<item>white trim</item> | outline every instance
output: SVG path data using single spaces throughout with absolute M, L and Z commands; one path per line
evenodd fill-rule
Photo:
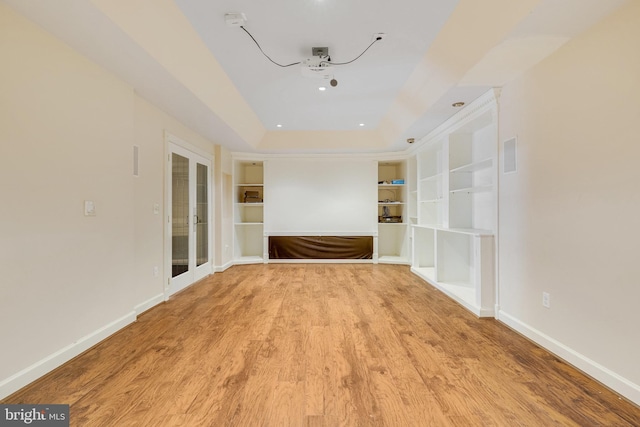
M 424 274 L 418 269 L 414 267 L 411 267 L 410 271 L 425 281 L 430 285 L 476 316 L 480 318 L 495 317 L 495 312 L 491 309 L 483 308 L 471 303 L 466 299 L 461 297 L 454 292 L 452 292 L 446 283 L 441 283 L 436 281 L 431 277 Z
M 416 141 L 409 149 L 405 150 L 405 155 L 413 155 L 432 142 L 436 141 L 455 130 L 469 124 L 474 120 L 486 113 L 490 112 L 497 117 L 498 113 L 498 100 L 500 96 L 501 89 L 494 87 L 469 104 L 463 109 L 452 116 L 425 136 Z
M 77 341 L 55 352 L 4 380 L 0 384 L 0 399 L 8 396 L 74 358 L 136 320 L 136 315 L 134 311 L 131 312 L 95 331 L 81 338 Z
M 373 264 L 373 259 L 269 259 L 267 263 L 274 264 L 283 264 L 287 263 L 296 264 Z
M 378 256 L 377 263 L 380 264 L 404 265 L 406 265 L 410 266 L 411 262 L 408 258 L 399 256 L 391 256 L 385 255 L 383 256 Z
M 223 272 L 229 268 L 235 265 L 233 261 L 229 260 L 231 261 L 229 261 L 221 266 L 215 266 L 214 272 Z
M 378 237 L 378 231 L 377 231 L 347 232 L 342 231 L 338 232 L 334 232 L 330 231 L 324 232 L 304 232 L 300 231 L 274 232 L 269 231 L 264 233 L 265 238 L 271 236 L 278 237 L 282 236 L 303 237 L 335 237 L 333 236 L 342 237 Z
M 399 161 L 406 160 L 408 156 L 406 152 L 390 153 L 380 153 L 376 152 L 370 153 L 283 153 L 279 154 L 273 153 L 232 152 L 231 153 L 233 161 L 265 161 L 269 159 L 298 159 L 302 160 L 309 159 L 330 159 L 338 161 L 343 160 L 348 160 L 350 161 L 354 159 L 363 160 L 367 159 L 375 161 Z
M 637 405 L 640 405 L 640 385 L 634 383 L 630 381 L 600 364 L 549 336 L 501 310 L 498 312 L 497 319 L 503 323 L 546 349 L 565 361 L 613 390 L 617 392 Z
M 134 309 L 136 317 L 157 305 L 165 301 L 164 293 L 161 293 L 135 306 Z
M 517 167 L 518 163 L 517 158 L 517 151 L 518 139 L 517 135 L 516 135 L 502 141 L 498 151 L 501 153 L 500 160 L 502 160 L 500 165 L 501 169 L 500 171 L 502 175 L 506 175 L 517 174 Z M 514 169 L 510 171 L 506 171 L 504 170 L 506 163 L 506 150 L 505 145 L 510 142 L 513 141 L 513 154 L 514 158 L 513 161 L 514 165 Z
M 208 276 L 204 276 L 203 278 L 197 280 L 180 282 L 170 285 L 164 295 L 164 300 L 167 301 L 174 295 L 180 292 L 196 283 L 200 280 L 205 278 Z M 190 276 L 193 278 L 193 275 Z
M 267 263 L 265 259 L 261 256 L 247 256 L 243 257 L 237 258 L 231 262 L 234 265 L 239 265 L 260 264 Z
M 213 163 L 214 158 L 214 154 L 200 148 L 176 136 L 165 130 L 164 135 L 165 145 L 168 146 L 168 143 L 172 143 L 208 159 Z
M 165 165 L 165 207 L 167 213 L 163 219 L 167 221 L 164 228 L 164 264 L 165 268 L 164 287 L 164 301 L 168 300 L 172 295 L 183 290 L 194 283 L 214 273 L 214 248 L 215 206 L 214 189 L 215 185 L 213 169 L 215 162 L 215 155 L 199 148 L 179 138 L 165 130 L 164 134 L 165 144 L 165 157 L 168 161 Z M 208 232 L 209 251 L 206 264 L 202 266 L 196 266 L 193 259 L 189 261 L 189 271 L 181 278 L 172 278 L 171 241 L 172 231 L 171 227 L 172 197 L 172 167 L 171 158 L 173 152 L 189 159 L 191 179 L 195 178 L 195 171 L 191 168 L 192 162 L 204 164 L 207 168 L 208 198 L 209 203 L 208 218 L 209 227 Z M 190 212 L 195 202 L 195 184 L 190 190 Z M 192 218 L 189 214 L 189 241 L 194 231 Z M 195 257 L 195 242 L 191 241 L 190 253 Z

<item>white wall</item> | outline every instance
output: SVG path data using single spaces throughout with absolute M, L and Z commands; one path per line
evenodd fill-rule
M 164 129 L 212 154 L 215 146 L 137 96 L 132 88 L 0 3 L 0 187 L 0 343 L 0 398 L 42 375 L 135 319 L 135 314 L 161 301 L 163 286 Z M 133 144 L 140 145 L 140 177 L 133 178 Z M 95 201 L 96 217 L 83 216 L 83 200 Z M 154 203 L 160 204 L 160 215 L 153 214 Z M 158 265 L 159 277 L 154 277 L 152 268 Z
M 516 174 L 500 175 L 499 273 L 501 318 L 640 404 L 640 311 L 637 306 L 640 299 L 640 232 L 637 226 L 640 215 L 640 148 L 638 126 L 640 115 L 640 24 L 640 2 L 631 2 L 627 6 L 569 43 L 529 72 L 503 88 L 500 103 L 500 142 L 517 135 L 518 170 Z M 542 291 L 551 293 L 551 309 L 543 308 Z
M 130 289 L 135 286 L 133 279 L 134 243 L 134 195 L 132 181 L 133 89 L 0 4 L 0 94 L 0 192 L 2 199 L 0 210 L 0 281 L 0 340 L 3 344 L 0 367 L 0 387 L 3 380 L 116 320 L 129 316 L 136 302 Z M 96 217 L 83 217 L 83 200 L 95 201 Z
M 276 234 L 295 234 L 299 235 L 320 233 L 324 234 L 359 233 L 370 235 L 377 230 L 377 162 L 371 159 L 309 158 L 272 158 L 266 161 L 265 170 L 265 209 L 265 232 Z

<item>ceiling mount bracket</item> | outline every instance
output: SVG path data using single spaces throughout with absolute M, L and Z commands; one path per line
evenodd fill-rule
M 327 47 L 312 47 L 312 56 L 328 57 L 329 55 L 329 48 Z

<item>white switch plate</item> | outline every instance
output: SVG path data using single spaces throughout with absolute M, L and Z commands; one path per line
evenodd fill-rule
M 85 200 L 84 203 L 84 215 L 87 216 L 94 216 L 96 215 L 95 204 L 93 201 L 89 200 Z
M 159 203 L 158 205 L 157 203 L 153 205 L 153 212 L 156 216 L 157 215 L 160 213 L 160 208 Z

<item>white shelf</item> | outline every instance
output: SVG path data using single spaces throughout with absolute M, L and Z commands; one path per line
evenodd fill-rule
M 443 198 L 435 198 L 437 199 L 420 200 L 419 203 L 435 203 L 443 201 Z
M 493 164 L 493 159 L 489 158 L 458 167 L 450 170 L 451 173 L 470 173 L 491 168 Z
M 410 184 L 407 162 L 403 160 L 392 160 L 388 161 L 378 161 L 378 170 L 377 185 L 378 189 L 377 212 L 378 219 L 377 228 L 377 236 L 375 248 L 375 262 L 394 264 L 410 264 L 409 228 L 407 227 L 406 218 L 409 213 L 410 208 L 416 197 L 411 200 L 409 196 Z M 400 217 L 404 222 L 380 222 L 379 218 L 386 212 L 390 217 Z M 393 183 L 392 180 L 404 180 L 404 183 Z
M 462 297 L 466 297 L 466 299 L 471 300 L 475 297 L 474 288 L 472 284 L 468 282 L 439 282 L 439 285 L 443 288 L 449 290 L 450 292 Z
M 419 276 L 426 280 L 432 284 L 435 284 L 435 267 L 412 267 L 412 269 L 411 270 Z
M 494 234 L 492 230 L 476 229 L 453 228 L 440 228 L 439 231 L 450 232 L 455 233 L 472 235 L 477 236 L 491 236 Z
M 420 179 L 420 182 L 426 182 L 436 180 L 442 176 L 442 174 L 440 173 L 433 175 L 423 178 Z
M 452 190 L 449 192 L 453 194 L 458 193 L 470 193 L 483 192 L 487 192 L 492 190 L 493 186 L 489 185 L 484 185 L 480 186 L 477 186 Z
M 459 282 L 450 283 L 444 282 L 438 282 L 433 284 L 444 293 L 478 316 L 482 315 L 483 311 L 477 307 L 475 301 L 476 295 L 476 291 L 473 285 L 469 283 Z
M 443 232 L 448 232 L 455 233 L 472 235 L 477 236 L 491 236 L 494 234 L 492 230 L 476 229 L 453 228 L 449 228 L 438 225 L 420 224 L 416 224 L 411 226 L 417 228 L 422 228 L 435 230 Z
M 263 256 L 264 240 L 264 202 L 246 202 L 246 193 L 252 189 L 258 193 L 259 199 L 253 198 L 249 200 L 262 200 L 264 192 L 264 161 L 255 161 L 235 160 L 233 170 L 235 195 L 234 220 L 234 259 L 236 264 L 252 264 L 264 262 Z

